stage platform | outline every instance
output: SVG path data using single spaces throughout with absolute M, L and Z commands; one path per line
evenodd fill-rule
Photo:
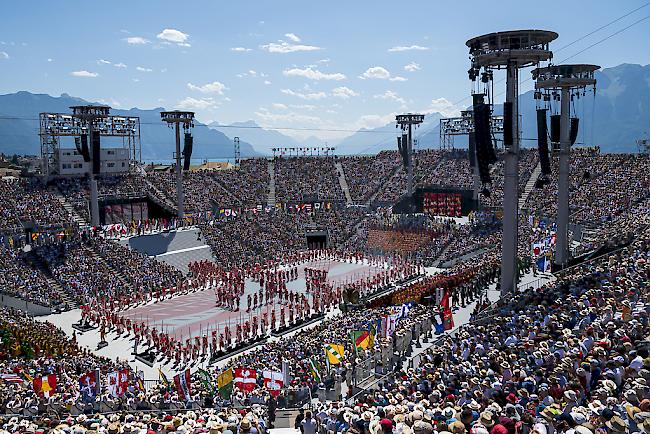
M 165 262 L 186 274 L 188 271 L 188 264 L 192 262 L 206 260 L 214 261 L 210 247 L 203 240 L 203 236 L 199 237 L 200 231 L 198 228 L 190 228 L 149 235 L 135 236 L 119 240 L 120 244 L 127 246 L 146 255 L 154 257 L 158 260 Z

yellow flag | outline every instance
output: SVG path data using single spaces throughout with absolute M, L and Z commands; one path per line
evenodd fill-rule
M 335 344 L 325 344 L 324 348 L 326 357 L 330 364 L 334 365 L 342 363 L 344 356 L 344 346 Z

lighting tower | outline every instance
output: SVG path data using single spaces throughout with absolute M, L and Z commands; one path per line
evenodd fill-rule
M 181 125 L 185 133 L 188 132 L 193 126 L 194 112 L 182 111 L 170 111 L 168 112 L 161 112 L 161 118 L 163 122 L 167 122 L 169 127 L 175 126 L 176 150 L 175 154 L 176 160 L 176 167 L 175 167 L 177 182 L 177 216 L 180 218 L 184 217 L 184 201 L 182 180 L 183 178 L 181 165 L 180 132 Z
M 506 69 L 506 102 L 503 108 L 512 108 L 510 118 L 505 125 L 511 125 L 512 131 L 504 131 L 504 183 L 501 288 L 501 294 L 516 291 L 517 280 L 518 206 L 518 167 L 520 135 L 518 101 L 518 69 L 532 66 L 551 59 L 553 54 L 549 49 L 549 43 L 557 38 L 558 34 L 552 31 L 534 30 L 516 30 L 486 34 L 470 39 L 465 43 L 469 48 L 472 65 L 469 72 L 473 82 L 479 75 L 481 68 L 490 76 L 493 69 Z
M 401 147 L 405 147 L 404 151 L 406 156 L 403 155 L 407 171 L 407 191 L 409 196 L 413 195 L 413 149 L 412 127 L 416 127 L 424 121 L 424 115 L 407 113 L 409 114 L 396 115 L 396 127 L 401 127 L 402 132 L 407 134 L 407 138 L 406 143 L 402 143 Z
M 88 134 L 88 139 L 91 144 L 95 143 L 94 134 L 100 134 L 100 131 L 93 132 L 95 122 L 100 119 L 109 117 L 110 106 L 81 105 L 83 106 L 74 106 L 70 107 L 73 112 L 73 117 L 79 119 L 82 124 L 86 126 Z M 95 167 L 100 167 L 100 157 L 99 146 L 90 146 L 91 166 L 89 173 L 90 179 L 90 186 L 91 192 L 90 203 L 91 225 L 96 227 L 100 225 L 97 181 L 95 177 L 96 173 Z
M 555 264 L 562 268 L 567 264 L 569 257 L 568 226 L 569 220 L 569 187 L 571 132 L 570 105 L 574 95 L 582 91 L 588 86 L 595 86 L 596 82 L 594 74 L 600 67 L 595 65 L 587 64 L 575 64 L 571 65 L 550 65 L 546 67 L 534 69 L 532 72 L 536 90 L 560 91 L 561 95 L 559 168 L 556 243 Z

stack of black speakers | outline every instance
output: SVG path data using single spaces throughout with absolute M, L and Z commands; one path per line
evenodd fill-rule
M 473 94 L 473 101 L 474 129 L 474 143 L 476 158 L 476 163 L 478 166 L 479 175 L 482 183 L 487 184 L 491 183 L 491 179 L 489 166 L 497 161 L 496 154 L 492 138 L 490 126 L 491 111 L 489 105 L 484 103 L 484 94 Z

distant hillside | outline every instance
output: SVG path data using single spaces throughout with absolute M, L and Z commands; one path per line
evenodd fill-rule
M 650 65 L 624 64 L 618 66 L 604 69 L 596 72 L 596 96 L 589 92 L 584 98 L 574 100 L 576 114 L 580 119 L 579 135 L 576 141 L 582 146 L 599 145 L 603 152 L 636 152 L 636 140 L 650 135 Z M 536 106 L 532 90 L 521 95 L 519 104 L 522 120 L 522 147 L 537 147 Z M 425 145 L 439 146 L 439 126 L 422 136 L 421 142 Z M 467 147 L 466 138 L 458 137 L 455 141 L 456 147 Z M 502 108 L 500 104 L 495 108 L 495 112 L 500 113 Z
M 281 147 L 296 147 L 305 144 L 299 143 L 294 139 L 275 130 L 271 130 L 262 128 L 253 120 L 242 122 L 238 122 L 225 126 L 217 122 L 213 122 L 207 126 L 214 130 L 222 133 L 231 139 L 238 137 L 242 140 L 244 140 L 252 145 L 256 151 L 268 155 L 272 155 L 272 148 Z
M 40 144 L 38 134 L 38 116 L 40 112 L 69 112 L 69 106 L 93 103 L 64 94 L 59 97 L 22 91 L 12 94 L 0 95 L 0 151 L 9 154 L 40 154 Z M 160 119 L 160 112 L 163 108 L 144 110 L 135 108 L 128 110 L 111 109 L 111 114 L 140 117 L 141 129 L 142 158 L 146 160 L 154 160 L 171 159 L 175 146 L 173 133 Z M 195 122 L 193 159 L 212 158 L 234 158 L 234 149 L 232 141 L 222 133 L 211 129 L 199 122 Z M 248 142 L 241 141 L 241 156 L 250 156 L 259 155 Z

